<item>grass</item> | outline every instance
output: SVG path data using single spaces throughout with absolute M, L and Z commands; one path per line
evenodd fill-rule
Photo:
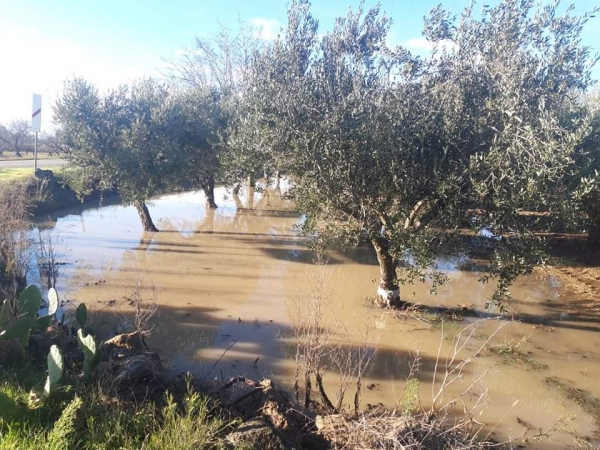
M 17 180 L 22 180 L 33 176 L 34 172 L 33 168 L 7 168 L 5 169 L 0 169 L 0 183 L 10 182 Z
M 529 353 L 521 349 L 521 345 L 527 340 L 525 336 L 515 344 L 514 342 L 506 342 L 502 344 L 490 346 L 488 349 L 493 353 L 501 357 L 505 363 L 522 364 L 526 365 L 531 369 L 538 371 L 548 369 L 547 365 L 539 363 L 532 358 L 528 356 Z
M 136 404 L 122 400 L 103 391 L 99 384 L 84 385 L 68 386 L 46 404 L 34 409 L 28 407 L 30 389 L 42 386 L 46 374 L 42 371 L 26 364 L 9 368 L 0 368 L 0 394 L 8 397 L 18 404 L 17 416 L 0 418 L 0 449 L 80 449 L 85 450 L 134 449 L 155 450 L 167 448 L 180 449 L 224 449 L 223 436 L 235 423 L 211 407 L 209 399 L 188 386 L 187 392 L 179 402 L 171 394 L 166 394 L 162 402 L 147 402 Z
M 33 160 L 34 156 L 33 152 L 27 153 L 28 154 L 22 153 L 21 157 L 16 156 L 15 152 L 11 151 L 5 151 L 0 157 L 0 161 L 10 161 L 17 160 L 15 161 Z M 62 155 L 53 154 L 52 156 L 45 152 L 38 152 L 38 159 L 50 159 L 61 158 Z
M 0 184 L 8 182 L 18 181 L 25 180 L 30 177 L 34 176 L 34 170 L 31 166 L 31 168 L 8 168 L 0 169 Z M 67 175 L 75 170 L 66 166 L 56 167 L 49 169 L 57 176 L 62 176 Z

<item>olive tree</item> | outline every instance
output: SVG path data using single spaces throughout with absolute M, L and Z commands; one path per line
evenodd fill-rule
M 251 144 L 284 150 L 298 177 L 297 201 L 300 211 L 306 214 L 305 231 L 317 235 L 320 242 L 348 245 L 368 240 L 376 251 L 382 273 L 377 294 L 391 304 L 399 304 L 399 283 L 430 277 L 434 287 L 445 278 L 435 267 L 435 253 L 452 242 L 454 250 L 462 235 L 484 231 L 491 237 L 484 242 L 491 258 L 489 277 L 498 278 L 498 288 L 493 300 L 499 304 L 508 293 L 508 287 L 518 274 L 530 271 L 540 257 L 538 241 L 520 212 L 523 207 L 547 203 L 548 190 L 573 164 L 573 155 L 587 128 L 567 114 L 572 96 L 589 85 L 589 50 L 580 46 L 578 37 L 589 16 L 557 16 L 557 4 L 533 11 L 533 1 L 506 0 L 494 7 L 485 6 L 480 16 L 467 8 L 458 19 L 438 7 L 425 19 L 424 34 L 433 47 L 431 58 L 421 59 L 402 48 L 389 48 L 386 44 L 391 21 L 374 8 L 364 13 L 361 9 L 337 20 L 333 29 L 319 38 L 306 1 L 293 2 L 288 16 L 296 19 L 289 32 L 269 49 L 271 65 L 263 64 L 244 98 L 259 134 Z M 397 266 L 401 259 L 409 267 L 399 278 Z
M 288 9 L 287 26 L 278 39 L 272 44 L 254 48 L 247 59 L 243 82 L 239 84 L 239 94 L 234 98 L 228 123 L 224 135 L 225 146 L 222 162 L 229 179 L 239 180 L 247 177 L 251 180 L 260 177 L 268 169 L 279 172 L 296 172 L 290 152 L 295 126 L 286 115 L 292 102 L 297 101 L 299 92 L 305 85 L 312 53 L 316 48 L 318 23 L 310 14 L 308 1 L 293 0 Z
M 261 46 L 252 28 L 240 23 L 239 28 L 233 32 L 222 24 L 216 34 L 206 37 L 196 37 L 193 46 L 183 51 L 178 58 L 170 61 L 167 75 L 172 85 L 176 87 L 182 99 L 186 99 L 187 110 L 196 109 L 202 104 L 202 112 L 197 122 L 202 129 L 195 134 L 201 141 L 209 137 L 211 144 L 210 164 L 205 165 L 204 170 L 193 173 L 189 179 L 191 188 L 201 187 L 206 193 L 209 206 L 216 207 L 214 200 L 214 189 L 215 179 L 228 183 L 234 183 L 249 175 L 248 163 L 252 162 L 252 167 L 264 168 L 253 158 L 240 157 L 236 152 L 228 152 L 235 147 L 221 145 L 227 135 L 226 128 L 231 116 L 237 113 L 240 106 L 240 96 L 249 77 L 247 72 L 253 65 L 249 63 Z M 206 141 L 199 147 L 206 148 Z M 198 155 L 191 154 L 192 159 Z M 212 128 L 208 129 L 208 122 Z
M 220 153 L 219 131 L 224 125 L 225 117 L 218 93 L 213 90 L 204 88 L 190 88 L 174 93 L 172 100 L 179 110 L 179 123 L 177 129 L 170 130 L 180 144 L 176 157 L 178 170 L 176 184 L 179 189 L 190 190 L 202 189 L 205 193 L 208 208 L 217 208 L 214 191 L 216 182 L 215 177 L 219 175 L 220 166 Z
M 81 79 L 75 79 L 65 83 L 64 92 L 56 103 L 55 118 L 61 128 L 65 145 L 70 150 L 69 159 L 74 165 L 84 169 L 83 173 L 91 180 L 97 181 L 101 189 L 115 189 L 125 204 L 133 204 L 138 211 L 144 231 L 157 231 L 150 215 L 146 202 L 152 195 L 178 188 L 177 174 L 181 163 L 180 152 L 187 143 L 180 134 L 186 119 L 181 113 L 180 103 L 174 100 L 165 86 L 151 79 L 143 79 L 129 86 L 123 86 L 102 96 L 92 84 Z
M 574 191 L 572 198 L 573 209 L 576 216 L 585 215 L 585 227 L 588 232 L 587 244 L 589 249 L 594 250 L 600 249 L 600 91 L 596 90 L 587 93 L 582 99 L 583 106 L 590 119 L 590 132 L 582 142 L 576 156 L 576 169 L 571 178 L 572 184 L 576 187 L 569 192 Z

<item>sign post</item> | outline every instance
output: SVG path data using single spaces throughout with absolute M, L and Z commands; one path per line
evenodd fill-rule
M 35 132 L 34 162 L 34 170 L 37 170 L 38 136 L 38 133 L 41 129 L 41 95 L 37 94 L 33 94 L 32 122 L 31 130 Z

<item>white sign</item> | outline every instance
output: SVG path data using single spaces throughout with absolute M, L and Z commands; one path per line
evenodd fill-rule
M 33 94 L 32 122 L 31 131 L 40 132 L 41 128 L 41 95 L 37 94 Z

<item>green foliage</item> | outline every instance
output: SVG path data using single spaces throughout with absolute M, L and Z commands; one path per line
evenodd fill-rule
M 55 288 L 51 287 L 48 291 L 48 315 L 53 316 L 51 315 L 55 315 L 58 309 L 59 305 L 59 297 L 57 292 Z
M 35 331 L 39 331 L 41 332 L 46 330 L 51 324 L 52 320 L 52 316 L 50 315 L 44 315 L 46 316 L 41 316 L 36 319 Z
M 59 419 L 55 422 L 51 431 L 48 436 L 48 447 L 52 450 L 59 450 L 77 448 L 79 442 L 81 438 L 78 434 L 78 420 L 80 412 L 84 405 L 82 399 L 76 396 L 66 407 L 63 411 Z
M 141 79 L 129 86 L 124 85 L 102 96 L 93 85 L 81 79 L 67 81 L 62 97 L 57 102 L 55 110 L 57 120 L 62 128 L 65 144 L 70 150 L 70 159 L 73 165 L 82 169 L 77 175 L 88 179 L 81 184 L 95 185 L 102 189 L 115 189 L 124 203 L 136 205 L 146 231 L 154 231 L 150 224 L 145 204 L 148 198 L 159 193 L 193 187 L 198 188 L 217 167 L 218 162 L 211 139 L 213 101 L 210 95 L 196 92 L 183 95 L 152 79 Z
M 46 331 L 46 330 L 52 323 L 52 316 L 48 314 L 47 315 L 38 317 L 35 322 L 35 331 Z
M 25 314 L 31 317 L 35 317 L 40 309 L 43 301 L 41 292 L 37 286 L 33 285 L 29 285 L 24 289 L 19 298 L 18 306 L 20 314 Z
M 0 423 L 3 421 L 10 421 L 19 419 L 23 417 L 26 413 L 25 408 L 8 395 L 0 391 Z
M 10 308 L 10 304 L 9 300 L 4 300 L 4 301 L 1 308 L 0 309 L 0 332 L 3 331 L 8 324 L 10 320 L 10 315 L 11 313 Z
M 25 406 L 29 390 L 43 379 L 44 373 L 30 367 L 21 367 L 10 374 L 5 371 L 0 372 L 0 421 L 2 428 L 1 449 L 32 449 L 47 448 L 59 450 L 80 448 L 87 449 L 156 449 L 171 448 L 184 449 L 207 448 L 216 449 L 225 448 L 222 437 L 233 424 L 220 418 L 216 412 L 210 408 L 206 399 L 198 394 L 190 391 L 179 406 L 170 395 L 166 406 L 161 407 L 149 402 L 138 404 L 119 402 L 101 392 L 96 385 L 89 384 L 70 400 L 62 401 L 58 399 L 32 411 Z
M 85 336 L 82 329 L 79 329 L 77 333 L 78 344 L 84 355 L 84 362 L 83 367 L 84 379 L 87 381 L 91 380 L 93 371 L 100 361 L 100 351 L 96 342 L 93 336 L 89 334 Z
M 218 436 L 227 425 L 225 421 L 213 416 L 208 405 L 208 399 L 195 392 L 189 390 L 183 401 L 182 412 L 171 394 L 166 394 L 166 403 L 162 410 L 163 421 L 159 426 L 161 431 L 152 433 L 147 445 L 147 449 L 160 450 L 166 448 L 190 449 L 211 446 L 220 447 Z
M 401 400 L 400 404 L 400 408 L 402 415 L 406 416 L 410 416 L 414 412 L 418 405 L 419 399 L 419 380 L 416 378 L 412 378 L 407 381 L 404 389 Z
M 332 31 L 319 35 L 307 1 L 297 0 L 289 6 L 287 32 L 255 57 L 240 107 L 228 130 L 228 144 L 241 153 L 275 162 L 282 159 L 297 176 L 296 205 L 307 218 L 303 225 L 305 233 L 318 236 L 318 245 L 353 245 L 366 240 L 375 246 L 382 269 L 382 289 L 395 292 L 399 282 L 432 281 L 433 289 L 445 279 L 435 266 L 435 257 L 441 250 L 462 251 L 460 229 L 468 229 L 474 237 L 484 230 L 491 236 L 482 243 L 490 257 L 490 279 L 496 280 L 499 293 L 490 302 L 504 302 L 507 288 L 518 274 L 527 273 L 540 261 L 540 243 L 521 213 L 524 208 L 546 211 L 564 200 L 564 192 L 555 188 L 573 169 L 574 156 L 588 129 L 586 121 L 571 113 L 577 107 L 572 100 L 590 85 L 590 50 L 580 45 L 579 36 L 590 15 L 573 16 L 570 9 L 560 18 L 557 3 L 536 8 L 531 1 L 506 0 L 493 7 L 485 6 L 480 16 L 467 7 L 459 19 L 438 6 L 425 20 L 424 35 L 433 48 L 430 56 L 423 59 L 403 48 L 387 46 L 390 21 L 378 9 L 352 11 L 336 21 Z M 408 269 L 399 279 L 395 267 L 400 259 Z
M 85 327 L 87 320 L 88 315 L 87 314 L 87 307 L 84 303 L 80 303 L 77 308 L 76 311 L 76 319 L 78 323 L 82 329 Z
M 43 392 L 45 397 L 50 397 L 55 393 L 58 385 L 64 375 L 65 367 L 64 357 L 59 347 L 53 345 L 50 349 L 47 359 L 48 371 L 48 375 Z
M 51 324 L 53 314 L 37 317 L 42 303 L 42 296 L 40 290 L 34 285 L 30 285 L 25 288 L 19 297 L 18 308 L 19 317 L 10 324 L 10 306 L 8 301 L 5 301 L 0 312 L 0 339 L 18 339 L 22 346 L 26 347 L 32 330 L 37 331 L 45 331 Z M 53 288 L 49 293 L 49 296 L 53 290 L 56 303 L 58 298 L 55 290 Z M 52 303 L 49 299 L 49 307 L 55 308 Z
M 30 330 L 34 327 L 36 323 L 36 319 L 32 317 L 26 316 L 22 316 L 17 319 L 8 326 L 0 335 L 1 340 L 17 339 L 23 347 L 26 347 L 28 343 L 30 335 Z
M 251 26 L 240 25 L 234 32 L 222 26 L 216 35 L 196 39 L 193 48 L 184 51 L 180 59 L 172 63 L 170 68 L 171 81 L 181 89 L 177 96 L 184 114 L 190 145 L 186 147 L 185 157 L 188 162 L 181 165 L 184 183 L 194 189 L 200 186 L 205 188 L 211 177 L 229 184 L 243 180 L 250 176 L 254 178 L 261 176 L 269 160 L 259 157 L 265 150 L 235 144 L 228 138 L 237 138 L 229 133 L 227 126 L 232 116 L 238 113 L 243 104 L 240 100 L 253 67 L 251 62 L 262 47 L 262 40 L 256 38 L 255 31 Z M 249 125 L 245 128 L 251 133 L 260 133 Z

